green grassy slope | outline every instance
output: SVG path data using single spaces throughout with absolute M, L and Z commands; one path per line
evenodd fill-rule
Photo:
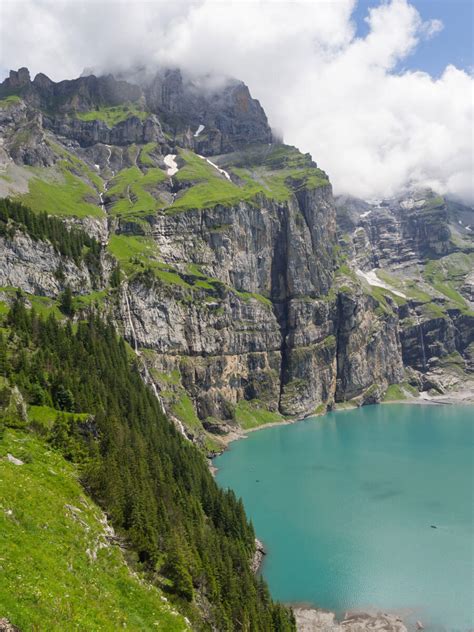
M 28 183 L 29 190 L 27 194 L 19 196 L 24 204 L 36 211 L 45 211 L 53 215 L 83 217 L 88 216 L 103 217 L 104 213 L 99 204 L 99 194 L 103 189 L 103 183 L 100 177 L 82 160 L 56 143 L 50 143 L 51 148 L 62 158 L 51 168 L 31 167 L 30 171 L 33 176 Z
M 217 169 L 201 157 L 188 150 L 180 150 L 179 155 L 184 164 L 175 176 L 176 181 L 181 185 L 186 187 L 178 196 L 168 211 L 172 213 L 190 208 L 205 208 L 219 204 L 230 205 L 243 201 L 252 201 L 257 195 L 263 195 L 278 202 L 288 200 L 292 194 L 302 188 L 313 189 L 328 185 L 329 181 L 324 173 L 314 166 L 310 159 L 291 146 L 280 145 L 271 148 L 259 146 L 248 151 L 221 157 L 220 164 L 233 177 L 231 182 Z
M 6 617 L 24 632 L 35 630 L 165 630 L 171 632 L 189 629 L 183 618 L 168 605 L 158 589 L 142 582 L 138 576 L 130 572 L 117 545 L 109 543 L 105 536 L 103 513 L 85 494 L 79 483 L 76 468 L 58 453 L 49 448 L 33 435 L 7 429 L 0 441 L 0 617 Z M 24 461 L 24 465 L 15 465 L 6 459 L 7 452 Z

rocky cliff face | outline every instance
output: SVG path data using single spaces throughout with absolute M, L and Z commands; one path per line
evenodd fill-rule
M 403 365 L 421 372 L 414 384 L 441 389 L 463 379 L 464 371 L 472 371 L 473 340 L 472 277 L 474 244 L 471 227 L 474 222 L 474 210 L 435 195 L 430 191 L 418 191 L 401 197 L 371 204 L 343 197 L 337 200 L 340 235 L 359 279 L 373 295 L 385 294 L 385 300 L 391 299 L 390 308 L 396 318 L 395 326 L 398 331 Z
M 259 143 L 271 143 L 272 135 L 265 113 L 259 102 L 252 98 L 246 85 L 241 82 L 229 79 L 220 83 L 217 87 L 211 87 L 200 80 L 183 79 L 180 70 L 166 70 L 157 72 L 155 76 L 144 81 L 141 86 L 115 79 L 112 75 L 97 77 L 91 75 L 55 83 L 41 73 L 31 80 L 28 69 L 22 68 L 17 71 L 11 71 L 9 76 L 0 86 L 0 99 L 11 96 L 21 96 L 25 103 L 45 114 L 46 126 L 56 133 L 76 140 L 83 146 L 99 143 L 121 145 L 164 140 L 157 115 L 167 131 L 174 135 L 179 135 L 181 141 L 200 154 L 211 155 L 226 153 L 245 146 L 250 142 Z M 81 120 L 79 115 L 124 106 L 129 108 L 131 116 L 110 129 L 102 119 Z
M 273 143 L 265 114 L 243 84 L 232 81 L 211 95 L 173 70 L 136 85 L 108 77 L 87 77 L 55 84 L 41 74 L 32 81 L 23 68 L 0 86 L 1 164 L 0 193 L 20 198 L 35 210 L 44 210 L 84 229 L 103 245 L 99 273 L 58 255 L 49 242 L 32 240 L 27 230 L 6 231 L 1 242 L 0 285 L 4 286 L 3 301 L 18 287 L 30 297 L 49 297 L 52 307 L 67 286 L 73 290 L 78 319 L 89 305 L 112 317 L 142 360 L 144 378 L 153 383 L 168 412 L 187 434 L 213 450 L 216 438 L 234 428 L 325 410 L 336 405 L 379 402 L 391 384 L 408 391 L 446 388 L 463 380 L 473 367 L 472 272 L 472 240 L 467 222 L 470 210 L 425 192 L 371 204 L 348 198 L 334 200 L 329 180 L 310 158 L 287 146 Z
M 0 269 L 0 287 L 14 287 L 30 294 L 53 298 L 57 297 L 68 284 L 75 293 L 89 293 L 93 291 L 96 284 L 90 272 L 84 263 L 78 265 L 71 259 L 58 254 L 48 242 L 40 241 L 35 241 L 27 234 L 17 231 L 12 238 L 0 237 L 1 264 Z

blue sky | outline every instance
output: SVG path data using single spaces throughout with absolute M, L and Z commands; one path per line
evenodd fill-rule
M 411 4 L 417 8 L 423 20 L 438 19 L 442 21 L 444 26 L 443 30 L 431 39 L 419 44 L 415 52 L 403 62 L 403 66 L 398 69 L 422 70 L 436 77 L 440 75 L 449 62 L 461 69 L 472 72 L 474 65 L 474 0 L 411 0 Z M 364 20 L 369 8 L 380 5 L 379 0 L 358 0 L 357 7 L 353 15 L 358 28 L 358 35 L 365 35 L 368 29 Z

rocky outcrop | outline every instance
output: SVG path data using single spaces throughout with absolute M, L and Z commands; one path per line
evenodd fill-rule
M 473 340 L 474 316 L 463 312 L 459 309 L 450 309 L 444 314 L 437 317 L 420 319 L 420 317 L 402 320 L 400 326 L 400 337 L 402 349 L 402 357 L 405 365 L 424 371 L 437 364 L 438 359 L 457 353 L 464 356 Z M 415 308 L 412 313 L 416 314 Z
M 149 115 L 143 122 L 138 116 L 132 116 L 110 128 L 104 121 L 96 120 L 84 121 L 73 116 L 55 117 L 46 117 L 44 122 L 46 128 L 62 136 L 75 140 L 83 147 L 87 147 L 100 143 L 107 145 L 129 145 L 135 143 L 142 144 L 150 142 L 166 143 L 158 118 L 154 115 Z
M 251 97 L 248 87 L 240 81 L 227 79 L 217 87 L 210 87 L 204 79 L 188 78 L 183 79 L 181 72 L 177 69 L 158 72 L 150 83 L 144 87 L 147 104 L 151 111 L 156 112 L 164 122 L 178 133 L 187 134 L 189 143 L 197 153 L 205 155 L 214 155 L 233 151 L 250 143 L 268 143 L 272 141 L 272 134 L 264 111 L 259 102 Z M 203 129 L 198 136 L 194 136 L 201 125 Z
M 348 400 L 362 395 L 362 403 L 374 403 L 380 400 L 388 385 L 402 381 L 404 373 L 399 335 L 397 313 L 390 310 L 383 311 L 373 297 L 365 295 L 361 292 L 347 291 L 339 292 L 338 305 L 337 354 L 338 378 L 336 393 L 336 401 Z
M 156 141 L 162 142 L 163 138 L 158 118 L 152 116 L 143 122 L 132 114 L 127 120 L 109 129 L 103 121 L 82 121 L 74 115 L 78 112 L 88 112 L 101 108 L 133 103 L 151 115 L 156 114 L 170 133 L 178 137 L 183 146 L 189 146 L 202 155 L 211 155 L 233 151 L 250 143 L 268 143 L 272 141 L 272 134 L 264 111 L 259 102 L 251 97 L 248 87 L 240 81 L 227 79 L 218 86 L 212 88 L 202 79 L 183 79 L 180 71 L 171 69 L 159 71 L 152 79 L 145 80 L 141 86 L 115 78 L 111 75 L 98 77 L 91 75 L 55 83 L 41 73 L 31 81 L 28 69 L 22 68 L 17 71 L 10 71 L 10 75 L 0 86 L 0 99 L 14 94 L 19 96 L 31 107 L 37 108 L 47 115 L 45 119 L 47 127 L 62 135 L 77 140 L 84 147 L 98 142 L 116 145 Z M 202 133 L 195 135 L 201 125 Z
M 13 287 L 34 295 L 56 298 L 67 285 L 77 294 L 86 294 L 97 288 L 96 284 L 85 264 L 78 265 L 71 259 L 58 254 L 49 242 L 41 241 L 35 241 L 28 235 L 17 230 L 12 238 L 0 237 L 1 264 L 0 269 L 0 287 Z M 107 284 L 107 274 L 102 279 L 103 284 Z
M 255 551 L 252 560 L 251 565 L 251 569 L 253 573 L 257 573 L 260 569 L 262 565 L 264 557 L 266 553 L 263 543 L 257 538 L 255 538 Z
M 0 618 L 0 632 L 21 632 L 19 628 L 13 625 L 5 618 Z
M 414 194 L 369 204 L 352 198 L 342 197 L 337 199 L 338 223 L 342 232 L 348 232 L 353 234 L 354 259 L 360 268 L 365 269 L 395 266 L 405 266 L 421 262 L 428 258 L 436 258 L 447 254 L 456 250 L 448 224 L 448 204 L 442 197 L 436 196 L 430 191 L 423 191 Z
M 10 71 L 9 77 L 0 85 L 0 98 L 13 94 L 18 94 L 31 106 L 49 112 L 68 113 L 74 111 L 86 111 L 100 107 L 109 107 L 136 101 L 141 97 L 141 89 L 124 81 L 117 80 L 111 75 L 96 77 L 92 75 L 71 80 L 65 80 L 57 83 L 52 81 L 41 72 L 31 81 L 29 72 L 27 68 L 22 68 L 17 71 Z
M 28 108 L 23 101 L 9 103 L 3 108 L 0 103 L 0 137 L 2 141 L 0 151 L 7 152 L 5 162 L 11 157 L 17 164 L 46 167 L 55 163 L 54 153 L 45 141 L 45 133 L 43 127 L 43 116 L 41 112 Z

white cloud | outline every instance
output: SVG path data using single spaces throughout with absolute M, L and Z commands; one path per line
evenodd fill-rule
M 358 39 L 351 17 L 357 0 L 314 0 L 300 1 L 258 0 L 202 0 L 198 2 L 157 2 L 98 0 L 3 0 L 1 11 L 3 64 L 13 67 L 28 65 L 33 72 L 43 71 L 56 80 L 77 75 L 87 66 L 108 70 L 134 64 L 173 64 L 195 73 L 211 71 L 242 78 L 265 107 L 271 123 L 284 132 L 285 140 L 311 153 L 330 176 L 336 191 L 367 197 L 390 195 L 409 183 L 428 184 L 442 192 L 449 192 L 473 201 L 473 76 L 450 65 L 438 79 L 421 72 L 400 72 L 396 70 L 421 41 L 435 36 L 443 26 L 439 20 L 423 22 L 415 7 L 406 0 L 393 0 L 379 4 L 367 13 L 368 35 Z
M 428 40 L 443 30 L 444 26 L 443 21 L 436 19 L 432 19 L 432 20 L 425 22 L 423 26 L 423 32 Z

